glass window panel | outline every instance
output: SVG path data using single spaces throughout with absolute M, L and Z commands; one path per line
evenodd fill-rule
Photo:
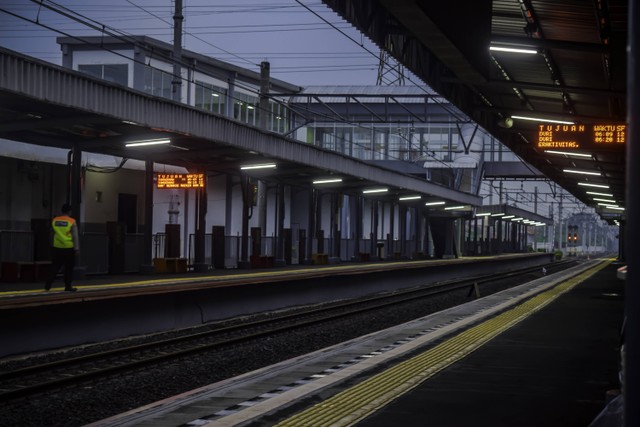
M 103 67 L 103 78 L 108 81 L 116 83 L 124 86 L 128 85 L 128 64 L 105 64 Z
M 102 66 L 100 65 L 78 65 L 78 70 L 84 73 L 92 76 L 98 78 L 102 78 Z
M 128 64 L 78 64 L 78 70 L 91 76 L 126 86 L 128 85 Z

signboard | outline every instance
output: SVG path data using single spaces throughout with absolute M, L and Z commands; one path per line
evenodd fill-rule
M 624 147 L 626 140 L 626 124 L 606 124 L 584 125 L 575 124 L 571 125 L 565 124 L 538 124 L 538 133 L 537 148 L 544 150 L 549 149 L 608 149 L 616 147 Z
M 182 189 L 205 188 L 205 173 L 181 174 L 166 174 L 158 173 L 156 176 L 156 187 L 159 189 Z

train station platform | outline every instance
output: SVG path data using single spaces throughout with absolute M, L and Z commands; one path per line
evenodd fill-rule
M 239 284 L 249 284 L 288 280 L 292 278 L 306 279 L 354 274 L 380 273 L 390 271 L 412 272 L 425 268 L 433 268 L 457 266 L 461 272 L 473 266 L 487 266 L 488 270 L 495 268 L 492 264 L 497 262 L 509 268 L 510 264 L 515 267 L 519 267 L 554 261 L 553 254 L 547 253 L 506 253 L 501 255 L 479 256 L 469 256 L 456 258 L 395 261 L 351 262 L 329 265 L 314 265 L 298 264 L 272 268 L 234 269 L 214 269 L 203 272 L 186 271 L 149 274 L 134 273 L 128 274 L 87 275 L 73 281 L 73 286 L 82 291 L 99 291 L 108 290 L 114 293 L 122 292 L 134 288 L 148 288 L 161 286 L 165 289 L 173 287 L 177 290 L 186 291 L 201 288 L 231 286 Z M 0 277 L 0 304 L 3 299 L 19 297 L 42 293 L 50 295 L 58 294 L 65 287 L 60 273 L 50 292 L 44 292 L 44 278 L 31 277 L 27 280 L 13 280 Z M 75 294 L 62 292 L 72 298 Z
M 343 426 L 378 427 L 394 425 L 411 426 L 535 426 L 556 427 L 588 426 L 605 407 L 608 393 L 618 388 L 619 336 L 623 313 L 623 282 L 616 277 L 616 266 L 609 261 L 589 261 L 570 269 L 383 331 L 190 392 L 92 424 L 96 426 L 282 426 Z
M 408 261 L 393 261 L 331 265 L 298 265 L 281 268 L 246 270 L 215 270 L 199 273 L 88 277 L 74 282 L 77 292 L 64 292 L 61 280 L 56 281 L 51 292 L 44 291 L 44 282 L 0 283 L 0 321 L 14 326 L 0 330 L 0 342 L 7 343 L 0 347 L 0 357 L 58 348 L 151 333 L 191 327 L 235 317 L 289 308 L 293 305 L 315 304 L 342 299 L 351 299 L 371 294 L 418 286 L 439 281 L 466 278 L 549 264 L 553 259 L 553 254 L 539 253 L 527 253 L 482 257 L 473 257 Z M 42 318 L 56 319 L 56 324 L 42 324 Z M 63 336 L 57 332 L 61 329 L 67 331 Z

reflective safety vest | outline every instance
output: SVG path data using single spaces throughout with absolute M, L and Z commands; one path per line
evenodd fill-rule
M 74 219 L 66 215 L 54 217 L 52 221 L 53 235 L 53 246 L 57 248 L 74 248 L 74 244 L 73 237 L 72 228 L 76 223 Z

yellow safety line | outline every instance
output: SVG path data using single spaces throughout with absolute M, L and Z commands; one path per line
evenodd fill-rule
M 415 357 L 400 363 L 354 386 L 279 423 L 277 427 L 329 426 L 336 427 L 351 426 L 402 395 L 408 392 L 438 372 L 474 351 L 495 337 L 542 308 L 561 295 L 574 287 L 608 265 L 612 260 L 608 260 L 548 290 L 541 293 L 505 312 L 465 331 Z
M 302 274 L 310 270 L 285 270 L 283 271 L 271 271 L 247 273 L 223 275 L 191 277 L 181 277 L 158 279 L 153 279 L 136 281 L 119 283 L 111 283 L 91 285 L 81 285 L 75 286 L 79 289 L 89 289 L 94 290 L 123 287 L 132 286 L 139 286 L 186 283 L 215 282 L 230 280 L 236 280 L 259 277 L 280 276 L 286 276 Z M 378 268 L 381 266 L 390 267 L 402 265 L 416 266 L 420 264 L 424 264 L 437 263 L 442 260 L 425 260 L 421 261 L 404 261 L 386 262 L 383 264 L 366 264 L 357 266 L 360 271 Z M 31 294 L 42 293 L 47 291 L 35 289 L 30 290 L 16 291 L 6 291 L 0 292 L 0 296 L 5 296 Z M 337 266 L 317 267 L 312 270 L 315 272 L 329 272 L 339 270 L 343 270 L 347 271 L 354 266 Z M 448 263 L 454 263 L 469 260 L 481 259 L 481 257 L 462 257 L 457 259 L 448 261 Z M 56 291 L 56 287 L 50 291 Z

